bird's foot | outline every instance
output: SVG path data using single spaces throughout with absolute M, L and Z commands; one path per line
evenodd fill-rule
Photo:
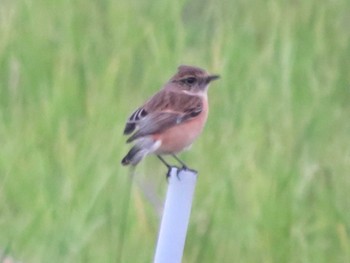
M 190 171 L 190 172 L 198 174 L 198 171 L 193 169 L 188 168 L 186 165 L 183 165 L 181 169 L 177 171 L 179 172 L 178 173 L 182 170 L 186 171 Z
M 198 174 L 198 172 L 196 170 L 188 168 L 186 165 L 184 165 L 180 168 L 176 167 L 177 168 L 176 172 L 176 176 L 180 182 L 181 180 L 181 179 L 179 175 L 180 175 L 181 171 L 189 171 L 193 173 Z
M 176 169 L 176 175 L 179 180 L 180 180 L 179 175 L 178 175 L 180 170 L 181 170 L 179 167 L 175 166 L 170 166 L 169 164 L 167 173 L 166 175 L 166 179 L 168 183 L 169 181 L 170 176 L 171 178 L 172 169 Z
M 166 178 L 167 182 L 169 182 L 169 178 L 170 178 L 172 173 L 172 169 L 176 169 L 176 176 L 179 181 L 181 181 L 180 175 L 181 171 L 189 171 L 196 174 L 198 173 L 197 170 L 191 169 L 184 165 L 185 166 L 180 167 L 174 166 L 170 166 L 169 165 L 168 170 L 166 174 Z

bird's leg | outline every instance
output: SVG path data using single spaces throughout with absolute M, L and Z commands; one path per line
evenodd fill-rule
M 188 168 L 186 164 L 182 161 L 174 154 L 172 154 L 172 157 L 178 161 L 182 166 L 182 169 L 187 170 L 188 170 Z
M 168 169 L 168 171 L 166 175 L 166 179 L 168 180 L 171 174 L 171 170 L 172 166 L 165 161 L 160 155 L 156 155 L 159 159 Z
M 182 166 L 182 170 L 187 170 L 191 171 L 195 173 L 197 173 L 197 171 L 192 169 L 188 168 L 189 167 L 174 154 L 172 154 L 172 157 L 178 161 Z M 177 171 L 177 175 L 178 177 L 179 170 Z

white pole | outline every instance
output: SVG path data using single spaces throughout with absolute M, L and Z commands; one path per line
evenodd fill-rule
M 190 170 L 179 170 L 178 175 L 177 174 L 178 168 L 173 167 L 169 178 L 168 187 L 161 225 L 157 245 L 154 261 L 154 263 L 180 263 L 182 258 L 191 209 L 193 196 L 197 178 L 197 173 Z

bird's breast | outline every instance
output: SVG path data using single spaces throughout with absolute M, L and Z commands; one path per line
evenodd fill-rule
M 161 146 L 157 149 L 156 154 L 168 154 L 177 153 L 181 151 L 190 146 L 199 135 L 202 131 L 206 122 L 208 115 L 208 102 L 206 96 L 203 99 L 203 107 L 201 113 L 192 119 L 168 129 L 161 133 L 153 135 L 153 139 L 161 141 Z

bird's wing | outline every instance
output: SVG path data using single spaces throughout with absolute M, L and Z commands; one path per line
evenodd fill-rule
M 153 97 L 143 106 L 137 109 L 130 117 L 125 127 L 124 134 L 130 134 L 138 128 L 137 131 L 127 140 L 130 142 L 136 139 L 144 136 L 161 132 L 169 128 L 189 120 L 195 117 L 201 113 L 203 106 L 201 97 L 182 93 L 176 93 L 171 91 L 163 90 Z
M 127 142 L 131 142 L 136 139 L 148 135 L 161 132 L 168 128 L 173 126 L 182 121 L 182 115 L 178 113 L 174 112 L 155 112 L 150 114 L 141 121 L 139 125 L 138 129 L 127 141 Z
M 128 119 L 125 126 L 124 130 L 124 134 L 126 135 L 130 134 L 135 131 L 136 128 L 140 120 L 144 118 L 148 113 L 145 109 L 144 106 L 142 106 L 140 107 L 134 111 Z
M 148 114 L 153 112 L 157 110 L 157 108 L 163 108 L 161 104 L 161 103 L 165 101 L 167 97 L 167 93 L 165 90 L 161 90 L 152 97 L 142 106 L 136 109 L 131 115 L 128 119 L 124 130 L 124 134 L 126 135 L 130 134 L 135 131 L 140 121 L 145 118 Z

